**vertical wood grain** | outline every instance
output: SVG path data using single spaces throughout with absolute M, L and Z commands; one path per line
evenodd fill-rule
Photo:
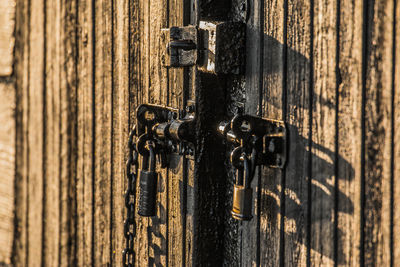
M 78 257 L 77 248 L 78 221 L 77 214 L 77 178 L 78 138 L 78 127 L 77 123 L 78 113 L 77 99 L 78 81 L 78 53 L 77 49 L 78 45 L 78 28 L 76 27 L 78 19 L 77 8 L 77 1 L 62 1 L 60 4 L 61 21 L 60 36 L 60 66 L 61 70 L 60 79 L 60 103 L 61 107 L 60 128 L 60 209 L 60 233 L 59 256 L 59 266 L 76 266 Z
M 167 77 L 167 70 L 161 64 L 161 50 L 166 48 L 161 45 L 160 37 L 162 28 L 167 28 L 168 24 L 168 9 L 167 0 L 150 1 L 149 14 L 148 18 L 150 35 L 149 40 L 149 48 L 150 52 L 149 57 L 149 101 L 146 103 L 159 104 L 167 106 L 168 102 L 167 97 L 168 88 Z M 149 218 L 148 240 L 149 244 L 149 265 L 160 266 L 167 266 L 167 221 L 172 221 L 167 216 L 168 188 L 168 179 L 167 170 L 162 168 L 157 164 L 158 181 L 157 186 L 157 199 L 156 216 Z M 174 252 L 179 255 L 178 251 Z
M 14 212 L 13 208 L 14 202 L 15 164 L 15 134 L 16 134 L 14 118 L 15 102 L 15 82 L 11 80 L 5 79 L 0 81 L 0 94 L 2 97 L 0 101 L 0 121 L 1 125 L 0 130 L 0 169 L 2 170 L 0 174 L 0 258 L 0 263 L 10 264 L 11 259 L 12 245 L 14 229 Z
M 45 78 L 46 94 L 44 95 L 46 103 L 44 113 L 46 127 L 44 128 L 46 139 L 44 152 L 46 155 L 44 158 L 45 173 L 44 178 L 45 191 L 43 193 L 44 201 L 43 232 L 44 230 L 43 263 L 44 266 L 57 266 L 59 261 L 60 225 L 60 193 L 61 191 L 59 187 L 60 183 L 60 115 L 61 110 L 60 103 L 60 84 L 60 21 L 60 6 L 58 2 L 50 1 L 46 1 L 44 10 L 46 21 L 44 25 L 46 37 L 45 44 L 46 61 Z
M 76 235 L 77 241 L 77 264 L 80 266 L 93 264 L 93 258 L 94 254 L 93 247 L 93 216 L 94 212 L 93 207 L 94 191 L 93 193 L 94 163 L 94 144 L 95 140 L 94 121 L 94 84 L 93 67 L 94 37 L 93 20 L 94 12 L 91 0 L 78 1 L 78 34 L 77 38 L 78 60 L 77 65 L 78 78 L 77 101 L 77 159 L 76 182 L 77 206 L 77 231 Z
M 140 85 L 137 92 L 138 102 L 132 106 L 131 112 L 135 112 L 137 107 L 142 103 L 149 103 L 150 65 L 149 59 L 150 55 L 150 27 L 149 23 L 150 15 L 150 2 L 145 0 L 140 0 L 138 4 L 138 20 L 137 25 L 139 33 L 139 60 L 138 70 L 139 74 L 137 83 Z M 136 262 L 138 266 L 149 266 L 149 261 L 148 222 L 150 219 L 136 215 L 137 234 L 136 235 L 135 243 L 138 247 L 135 247 L 136 257 Z M 137 193 L 136 203 L 138 203 L 139 195 Z M 138 178 L 137 185 L 139 184 L 139 176 Z M 132 118 L 135 118 L 134 114 Z M 134 123 L 136 123 L 135 119 Z M 136 213 L 137 215 L 137 208 Z
M 14 50 L 15 38 L 14 34 L 15 26 L 15 0 L 4 0 L 0 2 L 1 17 L 0 18 L 0 71 L 0 76 L 9 76 L 13 74 Z
M 368 3 L 365 19 L 369 21 L 366 27 L 366 46 L 364 63 L 366 70 L 364 94 L 364 132 L 365 136 L 364 143 L 365 149 L 363 157 L 365 165 L 363 166 L 364 176 L 364 197 L 361 209 L 364 214 L 364 237 L 361 241 L 364 252 L 363 264 L 367 265 L 386 266 L 390 265 L 390 166 L 391 144 L 391 114 L 392 68 L 393 6 L 392 0 Z
M 268 0 L 264 2 L 264 11 L 263 52 L 263 74 L 262 93 L 262 116 L 268 118 L 281 120 L 283 117 L 282 104 L 282 97 L 284 85 L 284 43 L 285 5 L 283 0 Z M 282 188 L 282 171 L 278 169 L 273 169 L 266 167 L 261 167 L 261 184 L 260 215 L 260 265 L 273 266 L 277 266 L 282 259 L 280 258 L 281 234 L 282 204 L 281 200 Z
M 93 22 L 94 32 L 94 60 L 93 64 L 94 80 L 94 117 L 93 121 L 94 125 L 93 147 L 94 169 L 94 193 L 94 213 L 93 222 L 94 226 L 93 247 L 94 254 L 93 265 L 98 266 L 105 265 L 110 263 L 110 250 L 111 242 L 110 238 L 111 210 L 111 181 L 113 177 L 111 176 L 112 148 L 111 140 L 112 130 L 112 90 L 113 68 L 112 59 L 113 55 L 112 44 L 112 14 L 113 10 L 112 1 L 95 1 Z
M 253 221 L 241 223 L 241 261 L 236 263 L 245 266 L 363 265 L 394 266 L 400 261 L 398 212 L 400 187 L 396 178 L 400 175 L 399 122 L 399 27 L 400 7 L 396 0 L 374 1 L 332 1 L 254 0 L 250 6 L 247 36 L 246 112 L 288 121 L 290 149 L 286 171 L 264 168 L 254 179 Z M 166 70 L 160 66 L 160 28 L 183 25 L 186 21 L 187 2 L 195 10 L 197 1 L 156 0 L 72 1 L 18 0 L 17 4 L 15 66 L 16 103 L 15 118 L 15 222 L 12 263 L 16 266 L 54 266 L 119 265 L 124 244 L 122 225 L 125 214 L 123 192 L 126 187 L 125 165 L 128 133 L 135 121 L 135 110 L 139 103 L 153 103 L 183 108 L 187 98 L 194 98 L 196 90 L 187 91 L 185 76 L 196 86 L 196 71 Z M 137 235 L 135 241 L 136 265 L 189 266 L 196 263 L 195 257 L 205 247 L 194 242 L 201 242 L 194 230 L 198 221 L 197 178 L 194 174 L 197 162 L 175 155 L 169 170 L 159 170 L 157 216 L 150 218 L 137 217 Z M 197 14 L 192 14 L 192 24 L 197 23 Z M 206 207 L 215 200 L 207 199 Z
M 260 92 L 263 92 L 262 84 L 263 74 L 262 76 L 263 44 L 264 33 L 263 28 L 264 24 L 263 17 L 264 19 L 263 1 L 254 0 L 250 4 L 253 8 L 251 16 L 247 22 L 246 37 L 248 41 L 246 43 L 246 51 L 247 55 L 246 60 L 246 96 L 245 111 L 247 114 L 258 115 L 261 113 Z M 259 168 L 257 168 L 251 186 L 253 190 L 253 204 L 252 211 L 253 217 L 251 221 L 241 223 L 241 266 L 259 266 L 260 243 L 259 245 L 260 238 L 259 225 L 260 225 L 259 206 L 261 193 L 260 182 L 260 175 Z
M 14 205 L 15 211 L 14 216 L 14 236 L 12 252 L 12 264 L 16 266 L 26 266 L 27 258 L 28 238 L 27 240 L 28 231 L 27 226 L 28 216 L 28 173 L 29 169 L 28 160 L 28 107 L 29 69 L 29 20 L 30 10 L 29 3 L 21 0 L 16 2 L 16 35 L 15 58 L 16 63 L 15 68 L 16 103 L 15 118 L 16 122 L 15 165 L 15 200 Z
M 168 243 L 168 252 L 167 261 L 168 266 L 180 266 L 185 264 L 186 256 L 184 251 L 185 247 L 184 233 L 186 225 L 186 212 L 182 208 L 184 204 L 185 198 L 183 194 L 184 190 L 183 187 L 186 186 L 183 182 L 183 168 L 187 167 L 182 156 L 178 155 L 174 155 L 171 159 L 173 162 L 168 171 L 167 179 L 168 193 L 167 192 L 168 200 L 167 208 L 168 220 L 167 233 Z M 182 109 L 184 104 L 184 90 L 188 88 L 184 88 L 184 72 L 183 68 L 177 68 L 175 69 L 170 69 L 168 75 L 169 80 L 168 89 L 168 97 L 167 104 L 173 107 Z M 184 6 L 186 1 L 169 0 L 169 18 L 168 16 L 169 27 L 184 25 Z
M 131 88 L 129 85 L 130 71 L 131 69 L 129 64 L 130 56 L 137 57 L 136 54 L 130 54 L 129 49 L 129 44 L 131 35 L 129 25 L 131 15 L 130 10 L 130 1 L 124 0 L 115 0 L 113 3 L 113 55 L 113 82 L 112 125 L 112 177 L 111 181 L 112 185 L 111 228 L 111 250 L 112 260 L 111 265 L 118 266 L 122 261 L 122 253 L 125 242 L 123 234 L 123 223 L 126 215 L 123 194 L 127 185 L 127 180 L 125 170 L 125 163 L 127 159 L 127 151 L 128 133 L 131 127 L 129 119 L 129 95 Z
M 359 264 L 360 260 L 360 249 L 359 245 L 360 235 L 360 215 L 361 171 L 360 153 L 362 136 L 360 118 L 361 118 L 362 84 L 361 76 L 362 70 L 362 32 L 363 21 L 362 16 L 363 5 L 362 1 L 340 1 L 340 5 L 339 46 L 339 54 L 337 75 L 339 75 L 338 100 L 338 149 L 337 166 L 338 174 L 337 179 L 338 189 L 337 210 L 338 214 L 337 229 L 337 257 L 336 261 L 339 266 L 354 266 Z
M 137 107 L 145 97 L 145 82 L 147 82 L 144 78 L 147 72 L 147 68 L 141 66 L 146 66 L 147 62 L 143 56 L 146 52 L 144 42 L 145 42 L 144 27 L 144 11 L 142 7 L 144 2 L 140 0 L 134 0 L 136 1 L 131 1 L 129 9 L 130 14 L 129 29 L 131 34 L 129 41 L 129 68 L 130 72 L 129 79 L 129 127 L 132 128 L 136 122 L 136 116 L 135 111 Z M 147 252 L 143 251 L 141 247 L 147 248 L 147 242 L 145 245 L 145 239 L 141 236 L 145 235 L 144 220 L 141 216 L 135 215 L 137 229 L 135 241 L 136 262 L 140 259 L 138 255 L 140 253 L 146 257 L 145 260 L 148 261 L 147 256 L 148 258 Z M 125 189 L 127 187 L 127 180 L 125 177 L 124 182 Z M 125 154 L 129 152 L 127 146 L 125 149 Z M 135 201 L 138 202 L 138 193 Z M 125 214 L 123 219 L 127 218 Z M 124 215 L 126 212 L 124 207 L 124 209 Z
M 195 222 L 196 224 L 195 216 L 197 200 L 197 196 L 195 194 L 195 188 L 197 188 L 197 180 L 195 177 L 195 170 L 196 164 L 194 160 L 186 158 L 184 165 L 186 168 L 184 172 L 186 184 L 182 185 L 186 187 L 184 193 L 186 193 L 185 205 L 183 208 L 186 216 L 185 221 L 185 240 L 183 240 L 185 248 L 185 264 L 189 267 L 196 266 L 197 245 L 195 241 Z M 192 67 L 189 71 L 189 90 L 187 98 L 194 101 L 196 98 L 196 86 L 198 86 L 198 80 L 199 74 L 196 67 Z M 199 11 L 198 4 L 199 6 L 199 0 L 192 0 L 185 2 L 190 7 L 184 11 L 191 13 L 189 14 L 185 14 L 185 18 L 190 17 L 189 21 L 191 25 L 198 25 Z
M 334 219 L 335 207 L 335 168 L 336 160 L 335 156 L 336 112 L 336 74 L 335 70 L 336 62 L 336 1 L 315 1 L 314 5 L 313 34 L 314 39 L 313 52 L 313 71 L 314 75 L 313 82 L 314 91 L 312 97 L 312 137 L 311 158 L 312 162 L 311 181 L 311 204 L 311 219 L 310 248 L 311 250 L 310 259 L 312 266 L 332 266 L 334 263 L 334 233 L 335 223 Z
M 194 174 L 195 168 L 195 163 L 191 160 L 187 160 L 187 171 L 186 176 L 187 174 L 186 195 L 186 222 L 185 220 L 186 226 L 186 240 L 182 240 L 185 242 L 185 263 L 187 267 L 195 266 L 196 248 L 194 229 L 195 223 L 194 215 L 196 204 L 194 192 L 195 184 Z
M 288 124 L 289 140 L 288 163 L 286 169 L 286 175 L 285 180 L 286 184 L 284 196 L 285 198 L 284 251 L 285 263 L 288 266 L 304 266 L 307 264 L 308 232 L 308 218 L 309 214 L 308 207 L 308 200 L 309 194 L 308 190 L 310 181 L 309 179 L 310 149 L 309 145 L 310 123 L 310 96 L 312 66 L 311 39 L 311 10 L 312 6 L 310 1 L 288 1 L 287 30 L 287 67 L 286 90 L 287 101 L 286 106 L 287 111 L 286 118 Z
M 35 267 L 42 265 L 43 233 L 43 186 L 45 153 L 44 148 L 44 142 L 46 142 L 46 135 L 44 129 L 44 120 L 45 98 L 44 100 L 45 86 L 44 74 L 45 68 L 45 57 L 44 44 L 45 40 L 44 23 L 45 14 L 44 13 L 44 0 L 32 0 L 30 3 L 30 13 L 29 62 L 29 78 L 28 101 L 29 110 L 28 113 L 28 143 L 29 147 L 28 158 L 28 219 L 28 252 L 27 265 Z
M 393 194 L 394 198 L 393 205 L 393 223 L 392 227 L 393 235 L 393 255 L 392 264 L 395 266 L 400 264 L 400 179 L 399 181 L 400 173 L 400 89 L 399 91 L 400 85 L 400 24 L 398 21 L 400 17 L 400 3 L 395 0 L 394 35 L 394 67 L 394 74 L 393 72 L 394 81 L 392 93 L 393 93 L 393 107 L 392 111 L 394 131 L 393 142 L 394 140 L 393 151 L 393 183 Z

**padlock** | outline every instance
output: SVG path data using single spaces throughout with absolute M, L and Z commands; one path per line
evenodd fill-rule
M 148 156 L 143 156 L 142 166 L 142 170 L 140 172 L 139 192 L 138 213 L 139 215 L 147 217 L 155 216 L 156 212 L 156 207 L 157 185 L 158 175 L 155 169 L 155 163 L 156 165 L 154 148 L 152 145 L 148 145 L 149 152 Z M 148 170 L 144 170 L 147 168 L 148 166 Z
M 231 213 L 234 219 L 240 220 L 244 220 L 248 221 L 252 219 L 252 195 L 253 191 L 250 185 L 250 173 L 248 160 L 245 155 L 240 158 L 243 160 L 243 169 L 237 169 L 237 174 L 233 192 L 233 202 L 232 209 Z M 240 180 L 242 181 L 240 185 Z

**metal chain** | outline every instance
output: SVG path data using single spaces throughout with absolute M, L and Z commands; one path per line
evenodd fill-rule
M 128 148 L 129 146 L 129 154 L 128 159 L 126 163 L 126 173 L 128 181 L 128 186 L 125 195 L 125 205 L 127 213 L 126 218 L 124 222 L 124 235 L 126 242 L 125 249 L 123 250 L 122 265 L 125 267 L 134 267 L 135 265 L 134 238 L 136 234 L 135 211 L 136 191 L 136 187 L 138 164 L 138 153 L 136 147 L 135 139 L 136 131 L 135 126 L 131 131 L 129 135 Z

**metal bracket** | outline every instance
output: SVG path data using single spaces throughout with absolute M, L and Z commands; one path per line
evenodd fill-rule
M 194 26 L 188 26 L 184 27 L 172 27 L 168 29 L 161 29 L 161 47 L 166 47 L 162 51 L 161 59 L 163 67 L 179 67 L 192 66 L 196 64 L 198 55 L 198 29 Z
M 262 165 L 274 168 L 284 168 L 286 161 L 286 140 L 287 136 L 285 124 L 283 121 L 263 118 L 250 115 L 236 115 L 230 122 L 221 122 L 218 127 L 218 131 L 225 137 L 227 141 L 237 146 L 242 146 L 246 153 L 252 153 L 254 147 L 256 152 L 256 165 Z M 241 161 L 233 159 L 232 162 L 239 162 Z M 231 155 L 235 158 L 235 152 Z M 241 156 L 238 152 L 237 157 Z
M 197 65 L 200 71 L 218 74 L 240 74 L 244 72 L 245 56 L 245 24 L 241 22 L 211 22 L 201 21 L 199 26 L 172 27 L 168 29 L 162 29 L 161 34 L 161 47 L 165 47 L 162 52 L 161 60 L 164 67 L 184 67 Z
M 164 153 L 168 154 L 173 153 L 178 153 L 182 155 L 194 156 L 194 138 L 193 125 L 195 117 L 194 114 L 194 103 L 188 102 L 186 110 L 180 110 L 175 108 L 158 105 L 148 104 L 142 104 L 137 109 L 137 135 L 139 136 L 138 145 L 138 151 L 141 152 L 141 144 L 145 142 L 140 139 L 151 139 L 156 141 L 156 149 L 160 150 Z

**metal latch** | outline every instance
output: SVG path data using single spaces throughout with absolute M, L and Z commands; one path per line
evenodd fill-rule
M 161 30 L 161 40 L 163 49 L 161 58 L 163 67 L 184 67 L 197 65 L 200 71 L 209 72 L 217 74 L 239 74 L 243 72 L 245 60 L 245 24 L 241 22 L 212 22 L 200 21 L 199 27 L 195 26 L 173 27 Z
M 192 107 L 184 110 L 179 110 L 171 107 L 149 104 L 142 104 L 137 109 L 137 123 L 136 123 L 138 139 L 137 143 L 137 147 L 139 154 L 146 153 L 145 148 L 146 143 L 150 140 L 155 144 L 155 152 L 161 155 L 162 167 L 166 166 L 166 158 L 167 154 L 178 153 L 182 155 L 193 156 L 194 154 L 194 122 L 195 118 L 194 107 L 194 103 L 188 101 L 187 107 Z
M 249 154 L 256 153 L 255 164 L 267 166 L 273 168 L 283 168 L 286 162 L 286 129 L 285 124 L 283 121 L 264 118 L 245 114 L 247 115 L 237 115 L 230 121 L 221 122 L 218 127 L 218 132 L 224 136 L 228 142 L 232 143 L 238 147 L 238 155 L 232 154 L 234 161 L 239 157 L 239 150 Z M 235 165 L 237 163 L 231 162 Z
M 236 177 L 234 182 L 232 208 L 231 215 L 238 220 L 251 220 L 252 214 L 253 190 L 250 185 L 255 173 L 256 166 L 262 165 L 275 168 L 283 168 L 286 162 L 286 128 L 283 121 L 262 118 L 254 116 L 241 114 L 235 116 L 231 121 L 225 122 L 221 122 L 218 127 L 218 131 L 225 137 L 228 142 L 232 143 L 235 147 L 231 154 L 230 161 L 236 172 Z
M 159 176 L 156 166 L 156 157 L 160 159 L 160 167 L 165 168 L 169 166 L 169 159 L 168 154 L 176 152 L 183 154 L 193 155 L 194 149 L 192 144 L 193 136 L 191 129 L 193 129 L 194 114 L 189 112 L 194 108 L 188 110 L 185 115 L 182 111 L 169 107 L 147 104 L 143 104 L 138 107 L 136 115 L 137 121 L 135 128 L 132 132 L 129 139 L 130 147 L 130 155 L 127 164 L 127 172 L 132 183 L 134 173 L 130 173 L 134 161 L 136 161 L 137 174 L 139 172 L 139 187 L 138 214 L 142 216 L 149 217 L 156 215 L 156 209 L 157 187 Z M 131 198 L 132 192 L 130 192 L 126 198 L 126 205 L 130 210 L 131 215 L 135 210 L 133 203 L 128 205 Z M 141 159 L 140 165 L 137 164 L 139 154 Z M 138 137 L 134 143 L 133 139 L 135 134 Z M 134 155 L 136 150 L 138 154 Z M 188 101 L 188 108 L 190 104 Z

